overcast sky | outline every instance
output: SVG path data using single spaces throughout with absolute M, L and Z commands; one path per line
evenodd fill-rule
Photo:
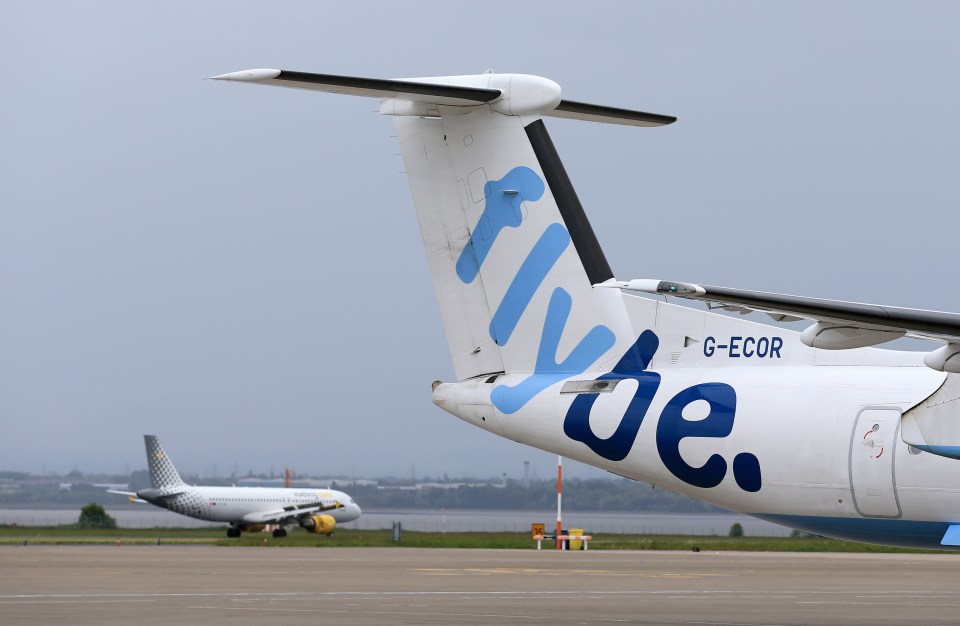
M 430 382 L 454 377 L 391 121 L 374 113 L 375 100 L 203 81 L 206 76 L 259 67 L 376 77 L 429 76 L 495 71 L 540 74 L 559 82 L 566 98 L 679 116 L 670 128 L 638 129 L 552 119 L 546 122 L 618 279 L 649 277 L 960 312 L 960 292 L 954 286 L 960 169 L 959 3 L 951 2 L 358 2 L 172 2 L 7 0 L 0 24 L 0 469 L 119 472 L 145 467 L 142 434 L 157 433 L 183 472 L 295 470 L 317 474 L 520 476 L 526 459 L 540 476 L 550 476 L 556 458 L 468 426 L 430 404 Z

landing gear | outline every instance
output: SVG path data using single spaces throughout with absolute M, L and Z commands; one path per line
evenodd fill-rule
M 273 530 L 272 534 L 274 538 L 280 538 L 285 537 L 287 536 L 287 532 L 285 528 L 281 527 L 274 530 Z
M 227 536 L 230 538 L 239 538 L 241 535 L 241 530 L 239 527 L 231 526 L 227 531 Z

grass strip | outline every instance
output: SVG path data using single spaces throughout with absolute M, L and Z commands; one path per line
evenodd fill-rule
M 225 528 L 98 529 L 67 525 L 49 527 L 26 527 L 0 526 L 0 545 L 65 544 L 115 544 L 118 539 L 124 545 L 179 544 L 208 544 L 228 546 L 315 547 L 319 548 L 358 547 L 513 549 L 535 550 L 536 546 L 529 533 L 453 532 L 446 533 L 403 531 L 400 542 L 394 542 L 391 530 L 338 529 L 333 537 L 315 535 L 295 528 L 285 538 L 275 538 L 267 533 L 244 534 L 240 539 L 225 538 Z M 634 550 L 733 551 L 823 552 L 876 553 L 927 553 L 931 551 L 887 547 L 816 537 L 749 537 L 697 536 L 631 534 L 595 534 L 589 545 L 589 550 Z M 543 541 L 543 550 L 553 549 L 553 543 Z

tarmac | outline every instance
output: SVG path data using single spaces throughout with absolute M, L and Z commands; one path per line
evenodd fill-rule
M 960 554 L 864 554 L 602 551 L 468 550 L 396 548 L 319 548 L 180 546 L 14 546 L 0 546 L 0 624 L 303 624 L 575 624 L 616 623 L 725 625 L 864 624 L 950 624 L 960 622 Z

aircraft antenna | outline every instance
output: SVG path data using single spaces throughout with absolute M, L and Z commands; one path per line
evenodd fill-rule
M 561 538 L 562 532 L 562 517 L 561 513 L 562 503 L 562 456 L 558 456 L 557 490 L 557 510 L 556 533 L 556 550 L 562 550 L 562 542 Z

